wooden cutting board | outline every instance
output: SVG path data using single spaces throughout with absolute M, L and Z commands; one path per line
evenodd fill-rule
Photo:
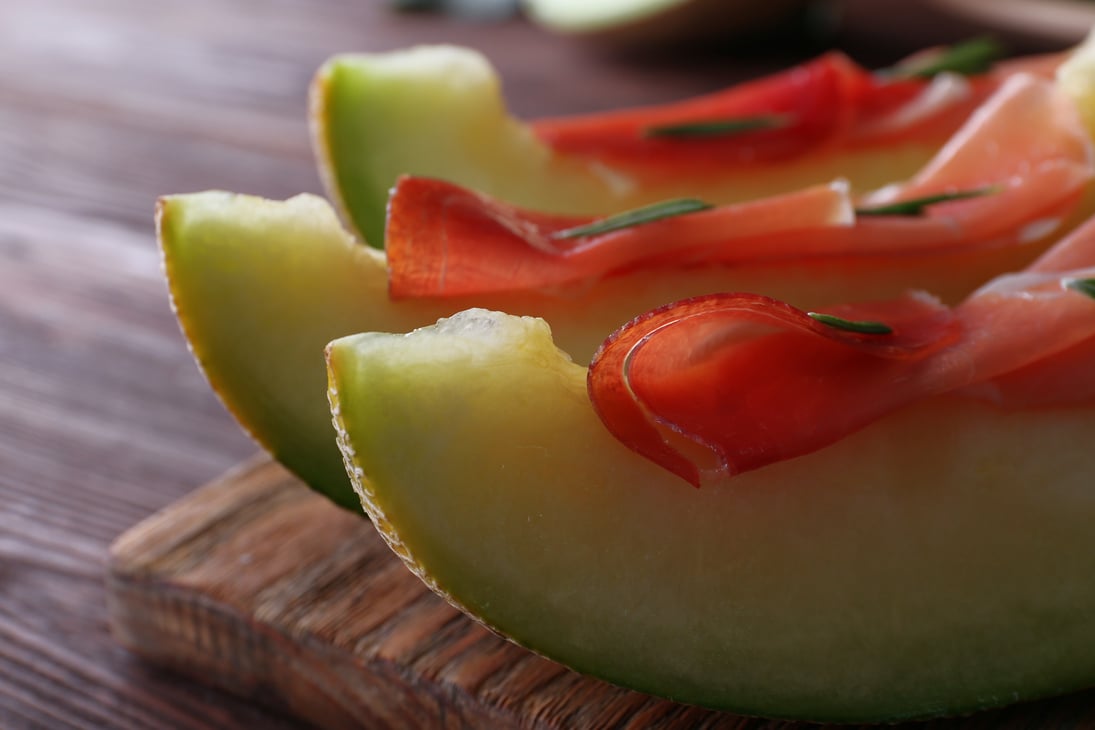
M 114 634 L 124 645 L 147 660 L 292 714 L 323 728 L 596 728 L 792 728 L 798 724 L 745 718 L 671 703 L 586 678 L 501 639 L 436 597 L 390 552 L 369 522 L 332 506 L 276 464 L 262 458 L 243 465 L 126 532 L 112 546 L 107 595 Z M 933 728 L 1095 728 L 1095 693 L 1086 693 L 933 724 Z

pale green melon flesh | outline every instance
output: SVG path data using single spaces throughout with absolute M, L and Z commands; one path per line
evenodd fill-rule
M 338 454 L 324 397 L 326 383 L 322 349 L 333 338 L 362 331 L 405 331 L 477 304 L 546 318 L 553 326 L 558 343 L 580 362 L 587 362 L 601 341 L 624 322 L 649 309 L 688 296 L 724 290 L 758 290 L 808 308 L 850 299 L 888 298 L 911 286 L 925 286 L 954 300 L 996 271 L 1017 268 L 1034 250 L 1004 250 L 968 257 L 912 257 L 899 268 L 880 261 L 856 267 L 840 262 L 640 272 L 553 294 L 526 294 L 392 303 L 387 296 L 387 270 L 383 254 L 363 246 L 342 229 L 330 207 L 320 199 L 304 195 L 282 203 L 222 192 L 166 197 L 161 204 L 159 220 L 165 267 L 180 323 L 205 374 L 230 411 L 256 439 L 309 484 L 343 506 L 359 509 Z
M 551 30 L 614 45 L 626 46 L 657 45 L 720 39 L 724 42 L 744 36 L 749 31 L 762 30 L 786 19 L 807 3 L 802 0 L 767 0 L 764 4 L 748 0 L 596 0 L 525 0 L 524 7 L 529 18 Z
M 394 547 L 427 582 L 492 627 L 549 657 L 616 683 L 690 702 L 749 713 L 819 720 L 872 721 L 960 713 L 1095 684 L 1095 449 L 1095 410 L 1082 408 L 1007 412 L 970 400 L 940 397 L 901 411 L 827 449 L 697 490 L 618 444 L 596 419 L 585 392 L 585 369 L 559 355 L 543 322 L 478 311 L 408 335 L 365 334 L 338 340 L 329 349 L 331 396 L 345 453 L 374 520 Z
M 645 177 L 554 153 L 537 139 L 527 125 L 507 114 L 497 75 L 485 59 L 473 50 L 450 46 L 425 46 L 397 52 L 336 56 L 319 71 L 312 89 L 312 125 L 314 145 L 326 185 L 347 219 L 371 246 L 382 247 L 387 197 L 399 174 L 438 177 L 529 208 L 562 213 L 606 214 L 685 194 L 717 203 L 760 197 L 845 177 L 860 191 L 905 179 L 926 162 L 933 150 L 923 145 L 896 145 L 882 152 L 876 150 L 818 155 L 789 163 L 729 170 L 698 177 L 663 175 Z
M 581 0 L 525 0 L 525 9 L 533 19 L 547 26 L 558 30 L 574 32 L 589 31 L 629 23 L 662 13 L 675 6 L 686 4 L 692 0 L 604 0 L 594 3 Z

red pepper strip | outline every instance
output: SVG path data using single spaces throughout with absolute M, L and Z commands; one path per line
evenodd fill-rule
M 1055 383 L 1054 392 L 1067 401 L 1073 391 L 1095 395 L 1091 359 L 1082 367 L 1079 360 L 1095 351 L 1095 300 L 1064 285 L 1070 279 L 1095 277 L 1095 268 L 1051 272 L 1037 264 L 1023 273 L 997 278 L 952 311 L 918 297 L 827 311 L 849 320 L 878 320 L 892 326 L 893 334 L 874 335 L 849 333 L 813 322 L 804 312 L 772 299 L 753 294 L 719 294 L 687 300 L 642 315 L 612 335 L 593 358 L 588 377 L 590 397 L 604 424 L 626 445 L 695 485 L 805 454 L 835 442 L 904 405 L 927 396 L 963 389 L 968 394 L 1003 401 L 1010 395 L 1023 400 L 1050 377 L 1076 377 L 1079 381 Z M 1073 253 L 1054 253 L 1058 260 L 1075 261 L 1082 247 L 1088 267 L 1095 263 L 1095 228 L 1089 227 L 1079 239 L 1071 237 L 1060 245 Z
M 700 97 L 671 104 L 565 118 L 547 119 L 533 123 L 534 133 L 557 152 L 625 166 L 649 166 L 665 172 L 682 168 L 694 171 L 723 169 L 728 165 L 776 163 L 835 147 L 855 148 L 888 146 L 899 142 L 937 144 L 958 129 L 970 114 L 1009 77 L 1025 72 L 1050 80 L 1065 54 L 1032 57 L 999 63 L 990 73 L 968 78 L 945 73 L 933 79 L 890 79 L 870 73 L 841 54 L 832 52 L 795 68 Z M 663 126 L 774 115 L 788 120 L 786 126 L 740 134 L 704 137 L 650 137 L 649 130 Z
M 764 258 L 757 250 L 767 237 L 785 234 L 794 240 L 806 240 L 809 233 L 829 226 L 847 226 L 854 218 L 845 185 L 819 185 L 799 192 L 667 218 L 600 235 L 566 239 L 552 238 L 552 234 L 597 219 L 550 215 L 523 210 L 437 179 L 401 178 L 390 199 L 386 241 L 389 269 L 389 292 L 393 298 L 464 295 L 496 291 L 533 290 L 567 284 L 665 261 L 676 262 L 720 258 L 712 249 L 735 249 L 742 259 Z

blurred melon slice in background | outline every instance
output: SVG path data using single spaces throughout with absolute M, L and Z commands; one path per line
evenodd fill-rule
M 777 25 L 808 5 L 807 0 L 769 0 L 763 3 L 752 0 L 579 0 L 525 0 L 526 14 L 535 22 L 552 31 L 616 45 L 638 46 L 714 39 L 725 36 L 738 36 Z

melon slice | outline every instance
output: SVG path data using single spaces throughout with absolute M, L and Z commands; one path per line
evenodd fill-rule
M 435 590 L 494 629 L 520 643 L 587 674 L 673 699 L 752 714 L 824 721 L 888 721 L 954 714 L 1077 689 L 1095 683 L 1095 535 L 1094 450 L 1076 447 L 1095 440 L 1095 407 L 1050 408 L 1005 412 L 979 401 L 939 396 L 908 407 L 825 449 L 697 490 L 617 442 L 601 425 L 586 395 L 586 370 L 558 351 L 544 321 L 474 310 L 406 335 L 368 333 L 340 339 L 329 346 L 330 399 L 348 469 L 371 516 L 397 554 Z
M 1032 252 L 1022 247 L 995 251 L 910 257 L 895 268 L 888 260 L 769 263 L 762 265 L 638 272 L 563 291 L 482 295 L 450 298 L 391 301 L 388 296 L 388 273 L 384 254 L 362 244 L 342 228 L 330 206 L 318 197 L 304 195 L 282 202 L 220 192 L 164 197 L 158 211 L 159 234 L 170 292 L 182 328 L 208 381 L 246 431 L 304 481 L 345 508 L 361 509 L 342 467 L 326 405 L 323 348 L 332 339 L 360 331 L 406 331 L 475 305 L 547 318 L 558 341 L 578 362 L 586 363 L 602 340 L 622 323 L 655 306 L 689 296 L 748 287 L 808 308 L 853 298 L 878 299 L 894 296 L 911 286 L 928 286 L 953 302 L 996 271 L 1020 268 Z
M 785 19 L 806 4 L 803 0 L 775 0 L 763 4 L 739 0 L 605 0 L 595 2 L 577 0 L 525 0 L 524 7 L 531 20 L 552 31 L 614 45 L 633 46 L 674 43 L 740 36 L 746 32 L 770 27 Z
M 333 338 L 358 331 L 404 331 L 474 305 L 541 317 L 552 323 L 558 343 L 580 362 L 586 362 L 600 341 L 623 322 L 655 306 L 680 298 L 726 290 L 756 290 L 809 309 L 836 301 L 889 298 L 910 287 L 925 287 L 953 302 L 995 272 L 1020 268 L 1035 252 L 1023 248 L 907 257 L 896 267 L 890 260 L 802 262 L 639 272 L 551 292 L 497 294 L 439 300 L 389 302 L 385 258 L 342 230 L 328 205 L 308 195 L 283 203 L 221 193 L 167 197 L 160 206 L 160 234 L 172 296 L 193 351 L 214 388 L 250 434 L 308 483 L 343 506 L 357 509 L 357 501 L 343 472 L 324 404 L 323 346 Z M 639 183 L 614 171 L 552 152 L 503 108 L 496 77 L 483 58 L 472 51 L 446 47 L 334 59 L 320 72 L 313 97 L 317 146 L 331 187 L 356 226 L 375 246 L 381 239 L 387 193 L 398 174 L 414 173 L 438 175 L 537 209 L 604 212 L 689 192 L 713 202 L 795 188 L 845 174 L 865 186 L 902 177 L 920 165 L 931 150 L 914 147 L 840 155 L 725 178 Z
M 313 141 L 325 185 L 346 219 L 371 246 L 382 247 L 386 197 L 399 175 L 407 174 L 441 178 L 523 207 L 558 213 L 604 215 L 679 196 L 696 196 L 716 204 L 761 197 L 844 177 L 857 189 L 868 190 L 909 176 L 927 161 L 936 148 L 923 142 L 816 156 L 786 164 L 726 171 L 699 180 L 673 175 L 640 178 L 622 169 L 555 152 L 535 135 L 532 126 L 511 116 L 506 109 L 497 74 L 481 53 L 453 46 L 425 46 L 389 53 L 334 56 L 318 73 L 311 92 Z

